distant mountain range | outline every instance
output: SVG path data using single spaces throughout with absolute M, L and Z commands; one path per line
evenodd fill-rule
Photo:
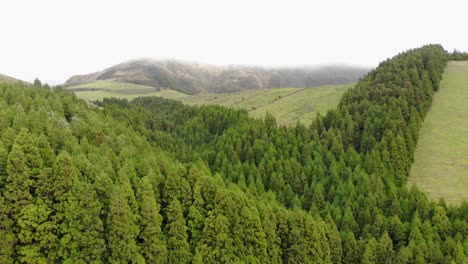
M 65 86 L 70 87 L 102 80 L 109 80 L 175 90 L 189 94 L 206 93 L 221 93 L 260 89 L 288 87 L 303 88 L 324 85 L 344 84 L 356 81 L 370 70 L 366 68 L 355 67 L 340 65 L 326 66 L 314 68 L 310 67 L 294 68 L 268 68 L 245 66 L 216 66 L 192 63 L 187 63 L 170 60 L 161 61 L 144 59 L 125 62 L 91 74 L 73 76 L 66 81 Z

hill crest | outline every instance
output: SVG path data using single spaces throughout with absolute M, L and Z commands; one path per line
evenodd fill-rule
M 205 64 L 183 62 L 172 60 L 139 59 L 124 62 L 95 73 L 73 76 L 66 81 L 65 85 L 69 87 L 100 80 L 109 80 L 136 84 L 159 88 L 167 88 L 180 91 L 188 94 L 207 93 L 224 93 L 248 90 L 289 87 L 305 88 L 322 85 L 344 84 L 356 81 L 369 71 L 369 69 L 342 65 L 331 65 L 319 67 L 275 68 L 268 68 L 252 66 L 233 65 L 225 66 L 217 66 Z

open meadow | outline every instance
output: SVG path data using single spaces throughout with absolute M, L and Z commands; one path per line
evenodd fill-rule
M 458 203 L 468 197 L 468 91 L 468 62 L 454 62 L 450 61 L 445 71 L 439 91 L 434 95 L 432 107 L 428 113 L 420 131 L 419 139 L 415 155 L 415 160 L 412 166 L 409 179 L 409 185 L 415 184 L 431 198 L 436 199 L 443 197 L 449 203 Z
M 354 83 L 352 84 L 322 86 L 307 88 L 282 88 L 262 90 L 255 90 L 224 94 L 200 94 L 179 98 L 183 102 L 189 104 L 203 105 L 214 104 L 220 105 L 228 107 L 241 108 L 247 110 L 252 117 L 263 118 L 267 112 L 276 117 L 278 124 L 291 125 L 295 125 L 298 120 L 307 125 L 315 118 L 317 111 L 323 114 L 330 109 L 336 107 L 344 91 L 354 86 Z

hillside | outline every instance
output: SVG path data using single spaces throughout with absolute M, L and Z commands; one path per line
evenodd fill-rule
M 448 203 L 460 203 L 468 198 L 468 104 L 468 61 L 457 62 L 453 61 L 448 63 L 439 91 L 434 95 L 433 104 L 422 126 L 415 154 L 415 159 L 409 179 L 409 184 L 415 184 L 430 197 L 434 199 L 444 198 Z
M 156 88 L 177 90 L 187 94 L 208 93 L 220 93 L 235 92 L 247 90 L 290 87 L 303 88 L 322 85 L 344 84 L 356 81 L 369 71 L 368 69 L 345 66 L 329 66 L 317 68 L 266 68 L 242 66 L 228 66 L 224 67 L 173 61 L 139 60 L 135 60 L 116 65 L 102 71 L 90 74 L 73 76 L 66 81 L 65 86 L 71 87 L 102 80 L 107 80 L 148 86 Z
M 203 94 L 193 95 L 177 98 L 179 100 L 187 104 L 194 105 L 218 105 L 237 108 L 244 109 L 248 112 L 250 116 L 257 118 L 264 118 L 267 112 L 271 114 L 275 117 L 279 124 L 290 125 L 295 125 L 298 120 L 307 125 L 309 125 L 316 116 L 316 112 L 326 113 L 328 110 L 336 107 L 343 93 L 348 89 L 354 86 L 354 84 L 343 84 L 345 85 L 323 86 L 308 88 L 283 88 L 260 90 L 246 91 L 234 93 L 218 94 Z
M 174 99 L 190 105 L 218 105 L 229 107 L 244 109 L 248 112 L 250 116 L 257 118 L 264 118 L 267 112 L 275 116 L 279 124 L 290 125 L 294 125 L 299 121 L 305 124 L 309 125 L 315 117 L 317 112 L 325 113 L 328 110 L 337 106 L 342 94 L 355 84 L 350 84 L 326 86 L 321 86 L 309 88 L 282 88 L 255 90 L 250 90 L 232 93 L 214 94 L 207 93 L 203 94 L 188 95 L 180 92 L 168 89 L 157 89 L 147 86 L 138 85 L 113 81 L 96 81 L 94 82 L 67 88 L 66 90 L 74 92 L 78 97 L 91 101 L 99 100 L 108 97 L 131 99 L 142 96 L 158 96 L 170 99 Z
M 20 82 L 27 83 L 25 82 L 6 75 L 0 74 L 0 83 L 15 83 Z
M 79 97 L 90 101 L 101 100 L 106 97 L 111 97 L 131 99 L 141 96 L 162 96 L 166 98 L 175 99 L 186 96 L 186 95 L 180 92 L 168 89 L 163 89 L 147 86 L 121 82 L 105 80 L 101 80 L 92 82 L 64 88 L 68 91 L 73 92 Z
M 25 263 L 285 263 L 448 263 L 465 264 L 468 259 L 468 202 L 449 206 L 444 201 L 434 202 L 415 187 L 407 189 L 407 180 L 421 124 L 431 106 L 432 96 L 438 89 L 446 63 L 447 54 L 441 45 L 428 45 L 401 53 L 381 64 L 344 93 L 337 107 L 317 117 L 310 126 L 278 126 L 274 117 L 268 115 L 262 120 L 250 118 L 245 110 L 228 108 L 216 105 L 192 106 L 158 97 L 141 97 L 131 101 L 123 99 L 105 99 L 92 108 L 72 94 L 59 89 L 19 84 L 0 84 L 0 239 L 0 264 Z

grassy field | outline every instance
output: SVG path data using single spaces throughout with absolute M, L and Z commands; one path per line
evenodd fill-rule
M 90 83 L 66 88 L 67 90 L 72 91 L 80 98 L 92 101 L 95 100 L 101 100 L 106 97 L 112 97 L 132 99 L 136 97 L 143 96 L 162 96 L 168 98 L 177 99 L 188 95 L 172 90 L 159 90 L 153 87 L 128 83 L 119 82 L 106 80 L 102 80 Z
M 315 117 L 317 111 L 323 113 L 332 108 L 336 107 L 344 91 L 355 84 L 347 84 L 345 85 L 322 86 L 303 89 L 299 88 L 283 88 L 263 90 L 246 91 L 226 94 L 202 94 L 189 96 L 180 98 L 182 102 L 189 104 L 203 105 L 204 104 L 216 104 L 228 107 L 243 108 L 247 110 L 251 116 L 263 118 L 267 112 L 274 114 L 279 124 L 294 125 L 299 120 L 305 124 L 310 124 Z
M 258 90 L 252 90 L 233 93 L 213 94 L 203 94 L 189 95 L 173 90 L 158 90 L 152 87 L 112 81 L 97 81 L 92 83 L 66 88 L 69 90 L 75 92 L 78 97 L 91 101 L 96 100 L 101 100 L 106 97 L 112 97 L 132 99 L 139 96 L 158 96 L 178 100 L 191 105 L 220 105 L 229 107 L 246 109 L 252 117 L 263 118 L 267 112 L 273 114 L 276 118 L 279 124 L 294 125 L 299 120 L 305 124 L 310 124 L 315 117 L 317 111 L 324 113 L 331 108 L 335 108 L 340 99 L 343 92 L 355 84 L 323 86 L 308 88 L 285 88 Z
M 435 94 L 433 104 L 422 126 L 415 155 L 415 161 L 412 167 L 409 179 L 409 185 L 415 184 L 431 198 L 436 199 L 443 197 L 449 203 L 458 203 L 468 198 L 468 76 L 468 62 L 450 62 L 444 73 L 444 77 L 439 91 Z

